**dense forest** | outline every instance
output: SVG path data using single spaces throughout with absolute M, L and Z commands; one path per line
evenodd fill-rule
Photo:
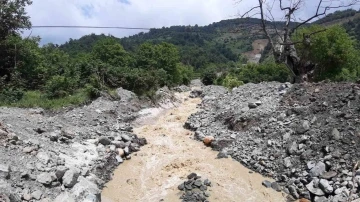
M 277 81 L 285 82 L 289 80 L 290 73 L 284 65 L 275 64 L 274 59 L 270 55 L 270 48 L 265 46 L 260 64 L 248 64 L 244 53 L 253 50 L 252 43 L 257 39 L 265 39 L 259 28 L 260 20 L 254 18 L 225 20 L 205 26 L 176 26 L 153 29 L 146 33 L 142 32 L 136 35 L 119 39 L 113 36 L 92 34 L 84 36 L 79 39 L 72 39 L 61 45 L 53 44 L 39 45 L 40 37 L 24 38 L 19 34 L 19 29 L 31 27 L 30 19 L 23 10 L 25 6 L 31 4 L 31 0 L 16 0 L 0 5 L 2 12 L 0 18 L 7 21 L 1 21 L 0 32 L 0 105 L 27 107 L 38 106 L 48 108 L 62 107 L 71 104 L 83 104 L 97 97 L 102 93 L 112 94 L 113 90 L 119 87 L 131 90 L 140 95 L 151 97 L 158 88 L 164 86 L 170 87 L 183 84 L 188 84 L 192 78 L 201 77 L 204 83 L 208 85 L 213 84 L 223 85 L 231 88 L 250 82 Z M 312 44 L 308 47 L 297 46 L 303 56 L 318 64 L 320 71 L 314 72 L 316 80 L 329 79 L 340 81 L 349 81 L 356 80 L 359 76 L 358 42 L 360 38 L 359 17 L 344 21 L 340 26 L 328 27 L 326 31 L 316 35 L 312 39 Z M 306 27 L 293 36 L 295 40 L 301 33 L 322 29 L 320 24 L 356 16 L 357 12 L 353 10 L 335 12 Z M 280 27 L 284 22 L 274 22 L 273 26 Z M 18 21 L 13 19 L 23 19 Z

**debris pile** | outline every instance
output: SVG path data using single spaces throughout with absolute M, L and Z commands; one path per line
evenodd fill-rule
M 180 198 L 184 202 L 208 202 L 207 198 L 211 195 L 208 191 L 208 187 L 211 187 L 211 183 L 212 182 L 207 179 L 203 181 L 201 180 L 201 176 L 200 176 L 195 173 L 190 173 L 187 177 L 188 180 L 181 183 L 178 187 L 179 190 L 183 191 L 183 193 Z
M 275 187 L 287 193 L 294 199 L 306 199 L 317 202 L 322 201 L 340 202 L 359 198 L 360 172 L 359 168 L 354 166 L 360 159 L 359 147 L 360 143 L 360 85 L 351 83 L 309 83 L 292 85 L 270 82 L 271 83 L 249 84 L 234 89 L 230 92 L 215 86 L 208 86 L 203 88 L 200 96 L 204 98 L 201 106 L 202 110 L 190 117 L 184 126 L 195 131 L 195 137 L 202 142 L 206 136 L 214 137 L 211 146 L 220 152 L 219 157 L 225 157 L 230 156 L 249 168 L 266 176 L 274 178 L 280 187 Z

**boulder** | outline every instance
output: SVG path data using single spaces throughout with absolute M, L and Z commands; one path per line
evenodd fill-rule
M 318 162 L 310 171 L 309 173 L 311 177 L 317 177 L 321 175 L 326 172 L 326 165 L 322 162 Z
M 108 145 L 112 144 L 111 143 L 111 140 L 109 138 L 105 137 L 101 137 L 99 140 L 99 144 L 100 143 L 105 146 Z
M 65 192 L 62 193 L 55 198 L 54 202 L 76 202 L 73 196 L 69 193 L 65 191 Z
M 63 179 L 63 185 L 68 188 L 72 188 L 77 182 L 77 180 L 80 174 L 80 170 L 77 168 L 70 168 L 70 169 L 66 171 L 62 179 Z
M 334 140 L 340 140 L 341 136 L 340 137 L 340 132 L 335 128 L 334 128 L 331 133 L 331 138 Z
M 38 154 L 36 156 L 40 162 L 46 165 L 50 160 L 50 159 L 49 155 L 45 152 L 38 152 Z
M 40 200 L 43 194 L 43 192 L 39 190 L 34 191 L 31 195 L 32 197 L 33 198 L 37 200 Z
M 307 185 L 306 186 L 306 187 L 308 190 L 309 191 L 313 194 L 319 196 L 324 196 L 325 194 L 323 190 L 319 188 L 315 181 L 314 180 L 312 181 Z
M 50 185 L 52 181 L 54 181 L 56 179 L 55 175 L 53 175 L 49 173 L 43 173 L 39 174 L 36 178 L 37 181 L 45 185 Z
M 292 166 L 291 159 L 290 157 L 286 157 L 285 159 L 284 157 L 284 165 L 287 169 L 288 168 Z
M 101 195 L 100 197 L 101 192 L 96 184 L 87 179 L 83 177 L 79 177 L 79 181 L 72 189 L 72 194 L 74 197 L 76 201 L 96 202 L 100 202 L 101 200 Z
M 304 121 L 300 124 L 297 126 L 296 131 L 298 134 L 303 134 L 309 130 L 310 129 L 310 125 L 309 121 L 306 120 Z
M 66 171 L 70 169 L 64 166 L 58 166 L 56 171 L 55 174 L 57 178 L 57 179 L 61 180 L 59 179 L 63 179 L 62 178 L 66 172 Z
M 11 170 L 9 165 L 1 164 L 0 165 L 0 180 L 3 179 L 7 179 L 11 176 L 10 175 Z
M 326 194 L 330 194 L 334 191 L 333 187 L 329 184 L 329 181 L 325 179 L 321 179 L 319 182 L 319 188 L 325 192 Z

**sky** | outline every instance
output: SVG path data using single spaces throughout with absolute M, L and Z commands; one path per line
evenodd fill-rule
M 256 0 L 243 0 L 240 4 L 235 2 L 239 0 L 34 0 L 32 5 L 27 7 L 28 14 L 31 18 L 32 25 L 37 26 L 52 25 L 91 26 L 107 26 L 130 27 L 158 28 L 176 25 L 193 25 L 197 24 L 200 26 L 206 25 L 223 20 L 237 17 L 253 6 Z M 139 30 L 98 29 L 93 29 L 69 28 L 65 29 L 61 28 L 49 28 L 35 29 L 35 28 L 30 31 L 25 31 L 22 36 L 40 36 L 42 39 L 41 43 L 54 43 L 61 44 L 71 39 L 77 39 L 85 35 L 93 33 L 98 34 L 110 34 L 117 37 L 124 37 L 136 34 Z M 306 18 L 314 8 L 314 0 L 305 0 L 305 4 L 302 10 L 300 10 L 298 16 Z M 280 16 L 282 12 L 273 12 Z

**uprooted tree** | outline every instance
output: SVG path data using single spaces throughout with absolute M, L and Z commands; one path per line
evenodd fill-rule
M 293 82 L 301 82 L 310 76 L 316 67 L 316 64 L 312 63 L 305 58 L 300 58 L 295 45 L 301 43 L 306 46 L 311 45 L 311 36 L 312 36 L 321 32 L 326 31 L 326 29 L 319 30 L 302 35 L 302 40 L 296 41 L 292 41 L 292 35 L 300 28 L 307 25 L 314 20 L 327 15 L 328 11 L 351 7 L 359 3 L 360 3 L 360 0 L 325 0 L 311 1 L 312 4 L 316 3 L 314 14 L 306 19 L 300 19 L 298 14 L 305 5 L 305 0 L 258 0 L 256 6 L 252 7 L 240 16 L 243 18 L 247 18 L 255 16 L 260 16 L 261 22 L 260 29 L 269 41 L 276 63 L 285 63 L 293 76 Z M 284 21 L 284 25 L 282 30 L 278 29 L 277 25 L 279 21 Z M 282 13 L 279 19 L 278 13 Z M 240 0 L 239 3 L 245 3 Z M 276 11 L 277 15 L 273 15 Z

